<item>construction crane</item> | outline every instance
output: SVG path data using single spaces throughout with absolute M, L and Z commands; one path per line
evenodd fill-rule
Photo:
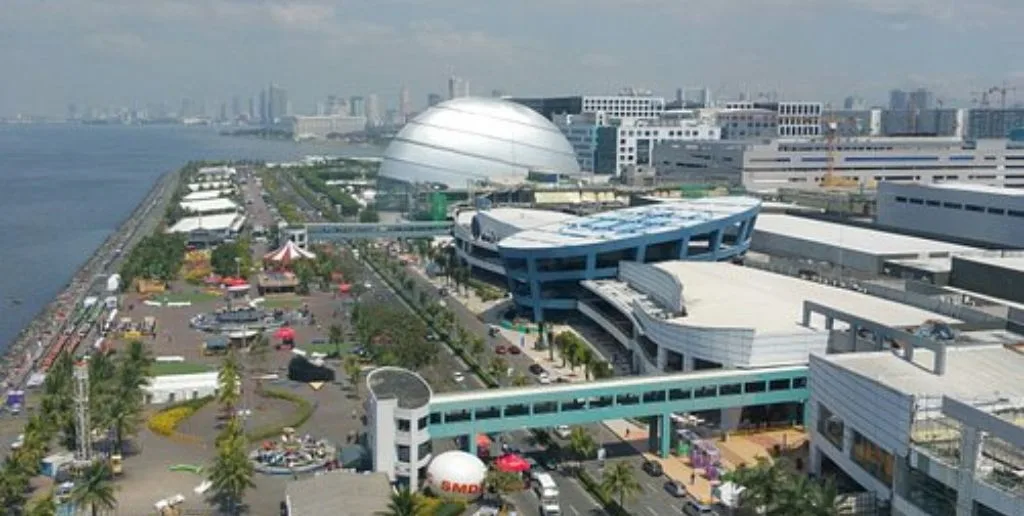
M 838 145 L 840 137 L 840 126 L 838 121 L 834 115 L 830 115 L 826 120 L 825 128 L 826 146 L 826 171 L 819 185 L 821 188 L 842 188 L 861 187 L 862 191 L 865 187 L 871 188 L 875 188 L 875 181 L 871 180 L 867 185 L 861 184 L 858 180 L 840 176 L 835 173 L 835 164 L 838 160 Z M 856 120 L 852 117 L 848 121 L 853 122 Z
M 979 92 L 971 92 L 972 98 L 972 103 L 977 104 L 982 108 L 990 108 L 989 91 L 981 91 Z
M 999 101 L 1000 109 L 1005 109 L 1007 104 L 1007 94 L 1014 93 L 1018 90 L 1018 87 L 1004 83 L 1000 86 L 995 86 L 983 91 L 971 92 L 973 102 L 978 104 L 983 108 L 987 108 L 991 107 L 990 97 L 994 95 L 999 95 L 1000 103 Z

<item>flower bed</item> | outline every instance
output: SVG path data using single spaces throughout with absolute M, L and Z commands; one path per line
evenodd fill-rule
M 212 395 L 194 400 L 189 400 L 177 404 L 171 405 L 157 412 L 150 417 L 147 422 L 147 427 L 156 434 L 169 437 L 174 434 L 178 425 L 212 400 Z

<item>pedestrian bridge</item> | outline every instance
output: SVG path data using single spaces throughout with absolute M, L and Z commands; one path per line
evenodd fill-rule
M 376 223 L 312 223 L 304 225 L 307 241 L 314 243 L 323 242 L 335 242 L 348 240 L 365 239 L 412 238 L 428 238 L 449 234 L 454 223 L 450 221 L 418 221 L 414 222 Z
M 625 378 L 574 384 L 567 384 L 439 394 L 432 397 L 430 403 L 429 431 L 431 438 L 473 436 L 482 433 L 495 433 L 521 429 L 583 424 L 618 419 L 656 416 L 659 421 L 658 428 L 653 429 L 660 439 L 661 456 L 668 454 L 671 434 L 671 414 L 782 403 L 804 403 L 809 399 L 807 366 L 753 370 L 723 370 Z M 468 439 L 470 451 L 475 453 L 476 439 Z

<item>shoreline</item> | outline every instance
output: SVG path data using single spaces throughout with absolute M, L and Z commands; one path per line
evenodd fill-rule
M 3 380 L 8 387 L 22 387 L 39 358 L 43 356 L 56 342 L 73 310 L 89 293 L 98 276 L 108 274 L 112 265 L 125 255 L 139 238 L 149 232 L 141 231 L 162 216 L 163 210 L 156 209 L 166 205 L 176 188 L 181 169 L 161 175 L 137 206 L 119 226 L 96 248 L 89 257 L 75 272 L 69 281 L 54 298 L 40 309 L 9 343 L 0 356 L 0 364 L 3 368 Z M 120 247 L 121 253 L 114 253 Z

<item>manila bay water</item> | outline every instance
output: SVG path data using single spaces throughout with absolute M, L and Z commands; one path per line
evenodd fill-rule
M 357 156 L 379 156 L 380 147 L 254 139 L 220 136 L 215 128 L 203 127 L 163 126 L 85 126 L 62 124 L 0 125 L 0 256 L 0 352 L 4 351 L 37 313 L 59 294 L 95 250 L 125 221 L 163 173 L 176 170 L 191 160 L 230 160 L 291 161 L 307 155 Z

